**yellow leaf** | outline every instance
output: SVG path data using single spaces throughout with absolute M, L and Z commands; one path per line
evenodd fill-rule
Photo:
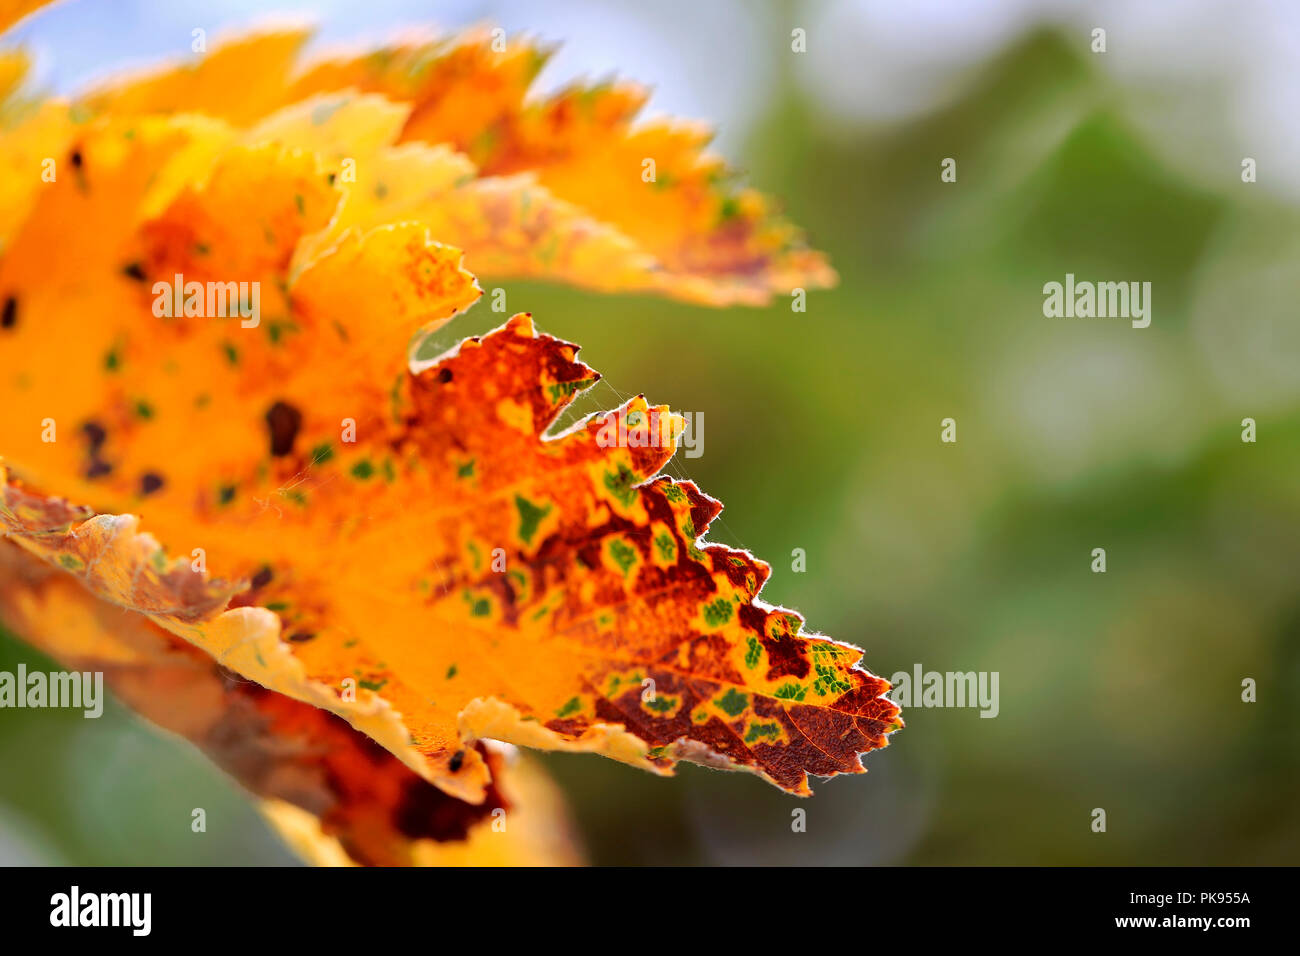
M 485 27 L 451 38 L 402 40 L 381 49 L 317 59 L 293 80 L 287 80 L 288 66 L 304 35 L 294 32 L 264 34 L 225 44 L 201 61 L 156 72 L 147 78 L 106 85 L 82 105 L 118 116 L 197 109 L 255 130 L 255 138 L 272 136 L 320 150 L 328 161 L 355 159 L 359 192 L 400 188 L 397 177 L 383 173 L 391 158 L 376 159 L 376 148 L 398 117 L 397 142 L 449 148 L 486 178 L 504 177 L 490 189 L 436 204 L 438 240 L 471 248 L 465 219 L 448 219 L 477 202 L 492 211 L 503 194 L 534 213 L 534 221 L 555 224 L 557 234 L 531 235 L 535 248 L 560 249 L 579 242 L 584 250 L 551 271 L 503 243 L 483 260 L 504 277 L 547 275 L 600 288 L 651 291 L 706 304 L 762 304 L 797 287 L 812 289 L 833 286 L 837 277 L 822 255 L 806 247 L 801 232 L 777 215 L 762 194 L 736 185 L 734 173 L 705 149 L 712 135 L 706 125 L 677 121 L 636 122 L 646 93 L 630 83 L 576 86 L 534 101 L 526 95 L 550 52 L 528 37 L 505 38 Z M 311 124 L 328 123 L 330 107 L 355 99 L 355 91 L 374 94 L 330 126 L 356 140 L 349 154 L 311 134 Z M 230 74 L 259 77 L 246 98 L 222 95 Z M 583 267 L 595 260 L 616 261 L 613 272 Z M 377 98 L 391 101 L 378 126 Z M 429 209 L 427 192 L 416 209 L 422 217 Z M 367 216 L 348 213 L 349 220 L 373 223 Z M 504 238 L 499 232 L 485 237 L 492 243 Z M 292 112 L 270 115 L 279 106 Z
M 200 113 L 239 125 L 249 125 L 272 110 L 281 100 L 299 52 L 310 35 L 307 29 L 290 26 L 264 29 L 226 42 L 214 42 L 211 52 L 193 55 L 165 67 L 140 70 L 109 80 L 83 98 L 82 105 L 90 110 L 119 116 L 182 112 Z

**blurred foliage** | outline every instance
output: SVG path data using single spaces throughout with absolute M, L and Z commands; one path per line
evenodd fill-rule
M 949 107 L 899 125 L 849 129 L 819 115 L 787 74 L 746 151 L 755 184 L 778 196 L 840 270 L 842 285 L 792 315 L 789 304 L 720 313 L 653 299 L 606 298 L 541 284 L 506 284 L 508 312 L 531 310 L 543 330 L 583 344 L 583 358 L 606 375 L 576 413 L 612 406 L 633 391 L 705 417 L 704 456 L 669 466 L 727 504 L 710 538 L 752 550 L 775 566 L 764 598 L 802 611 L 812 629 L 864 646 L 872 670 L 999 671 L 1002 712 L 988 721 L 975 710 L 907 710 L 908 726 L 859 778 L 822 782 L 809 802 L 787 797 L 753 779 L 691 768 L 666 781 L 594 757 L 550 756 L 597 863 L 1279 864 L 1300 859 L 1300 591 L 1300 332 L 1299 212 L 1228 168 L 1214 186 L 1184 181 L 1145 138 L 1120 89 L 1057 33 L 1029 32 L 982 69 Z M 0 853 L 13 829 L 70 862 L 282 862 L 285 858 L 229 784 L 182 744 L 154 737 L 117 708 L 91 728 L 78 714 L 7 712 L 0 724 Z M 1153 282 L 1153 324 L 1139 331 L 1121 319 L 1044 319 L 1041 286 L 1070 272 L 1082 279 Z M 486 300 L 437 336 L 440 346 L 500 324 Z M 0 638 L 0 669 L 36 655 Z M 188 833 L 189 807 L 208 808 L 207 838 Z M 940 420 L 957 418 L 959 444 L 939 443 Z M 1242 444 L 1240 420 L 1257 418 L 1259 443 Z M 958 182 L 940 183 L 939 161 L 958 159 Z M 1090 573 L 1092 548 L 1107 548 L 1108 573 Z M 1092 808 L 1107 809 L 1108 833 L 1090 832 Z M 1258 681 L 1258 703 L 1240 701 L 1242 678 Z M 792 808 L 808 811 L 807 833 L 791 833 Z M 808 573 L 791 573 L 794 547 L 808 552 Z

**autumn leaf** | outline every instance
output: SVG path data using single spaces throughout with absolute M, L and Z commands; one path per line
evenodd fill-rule
M 308 38 L 306 30 L 282 29 L 253 34 L 219 45 L 206 58 L 107 83 L 80 101 L 81 108 L 117 116 L 196 111 L 241 126 L 254 126 L 277 106 L 288 107 L 316 98 L 302 113 L 319 118 L 359 90 L 404 106 L 392 142 L 450 148 L 466 165 L 467 177 L 483 177 L 448 196 L 440 239 L 466 249 L 475 274 L 501 277 L 550 275 L 608 290 L 651 291 L 710 304 L 762 304 L 775 294 L 834 285 L 835 275 L 821 254 L 808 249 L 800 232 L 776 214 L 761 193 L 738 185 L 738 176 L 706 148 L 713 135 L 703 124 L 674 121 L 636 122 L 647 93 L 633 84 L 576 85 L 549 97 L 528 98 L 530 86 L 552 51 L 527 36 L 507 39 L 485 27 L 459 36 L 409 39 L 357 55 L 322 56 L 293 71 L 295 54 Z M 503 238 L 529 236 L 534 250 L 563 249 L 575 240 L 623 261 L 614 279 L 597 267 L 563 273 L 488 255 L 476 241 L 488 229 Z M 350 143 L 347 154 L 371 191 L 401 188 L 392 164 L 413 154 L 387 148 L 376 156 L 362 143 Z M 240 76 L 241 97 L 230 97 L 231 76 Z M 386 210 L 389 217 L 404 209 L 395 201 Z
M 600 376 L 576 359 L 577 346 L 538 333 L 527 314 L 431 363 L 411 366 L 409 344 L 472 305 L 482 292 L 469 265 L 611 289 L 652 289 L 717 302 L 754 298 L 820 273 L 756 201 L 739 201 L 721 242 L 708 208 L 718 198 L 700 137 L 630 127 L 636 97 L 604 92 L 563 136 L 564 97 L 540 108 L 523 101 L 540 53 L 487 58 L 476 35 L 376 56 L 374 83 L 357 78 L 373 66 L 344 59 L 289 78 L 301 35 L 281 32 L 238 41 L 203 60 L 115 86 L 38 122 L 25 113 L 13 154 L 20 169 L 56 141 L 63 174 L 0 193 L 0 346 L 11 359 L 0 375 L 0 528 L 23 552 L 0 608 L 57 659 L 88 662 L 100 653 L 134 655 L 143 666 L 114 680 L 119 696 L 197 743 L 266 802 L 267 816 L 312 857 L 377 862 L 447 859 L 449 838 L 473 843 L 510 780 L 483 742 L 596 752 L 664 774 L 682 760 L 753 772 L 794 793 L 809 794 L 807 776 L 863 772 L 862 757 L 902 724 L 884 681 L 859 668 L 860 650 L 804 632 L 801 617 L 758 598 L 771 569 L 747 553 L 703 540 L 721 506 L 694 486 L 658 474 L 675 450 L 683 420 L 641 397 L 554 434 L 556 418 Z M 681 170 L 667 204 L 636 207 L 655 223 L 617 223 L 619 186 L 597 195 L 564 184 L 666 135 Z M 216 727 L 267 741 L 251 767 L 236 766 L 210 735 Z M 301 761 L 274 752 L 284 738 L 316 740 L 322 749 Z M 374 747 L 394 756 L 366 783 L 353 769 Z M 208 705 L 188 713 L 168 687 L 201 687 Z M 257 76 L 246 99 L 228 96 L 230 76 Z M 554 154 L 544 155 L 536 125 L 557 124 Z M 118 633 L 104 616 L 109 605 L 135 613 Z M 414 829 L 396 822 L 413 799 L 424 816 Z M 290 793 L 282 780 L 300 774 L 314 782 Z M 28 569 L 34 558 L 59 571 L 52 577 Z M 50 630 L 57 604 L 70 627 Z M 484 116 L 501 138 L 481 140 Z M 353 160 L 370 178 L 345 176 Z M 785 236 L 768 248 L 764 229 Z
M 665 411 L 638 400 L 552 439 L 541 434 L 577 391 L 596 379 L 565 343 L 536 335 L 524 316 L 491 335 L 463 343 L 458 354 L 409 378 L 411 412 L 399 429 L 331 456 L 263 452 L 247 469 L 222 519 L 189 526 L 191 540 L 205 540 L 211 560 L 257 582 L 234 600 L 262 604 L 214 614 L 223 590 L 161 557 L 162 551 L 125 521 L 99 515 L 60 534 L 43 525 L 44 509 L 10 495 L 2 515 L 26 547 L 82 577 L 91 590 L 155 617 L 249 678 L 355 718 L 397 715 L 435 783 L 467 800 L 480 801 L 489 775 L 465 742 L 485 737 L 552 749 L 593 750 L 664 772 L 682 758 L 749 769 L 795 792 L 807 792 L 806 776 L 861 771 L 858 754 L 879 746 L 898 722 L 884 682 L 856 668 L 857 650 L 800 633 L 798 616 L 754 602 L 770 570 L 744 553 L 698 540 L 719 508 L 687 482 L 650 478 L 672 453 L 648 429 Z M 168 495 L 149 508 L 156 528 L 170 527 Z M 600 436 L 621 430 L 640 439 L 605 447 Z M 118 462 L 130 462 L 135 449 L 124 440 L 112 452 Z M 299 497 L 265 505 L 291 481 Z M 315 448 L 324 436 L 300 429 L 294 437 Z M 205 495 L 203 488 L 177 488 L 179 500 Z M 354 707 L 343 692 L 351 679 L 359 689 Z
M 191 742 L 262 801 L 270 821 L 298 842 L 310 831 L 315 834 L 311 855 L 320 861 L 374 865 L 449 864 L 472 858 L 476 865 L 577 861 L 570 829 L 560 803 L 534 769 L 527 769 L 525 782 L 503 757 L 479 749 L 492 768 L 493 784 L 482 805 L 467 804 L 436 789 L 369 738 L 326 711 L 282 695 L 230 673 L 202 651 L 140 616 L 94 597 L 71 576 L 36 559 L 15 544 L 0 541 L 0 622 L 71 670 L 102 673 L 116 698 L 155 724 Z M 522 788 L 528 789 L 526 814 L 505 794 Z M 493 831 L 493 815 L 510 811 L 510 828 Z M 83 510 L 67 507 L 63 518 L 70 523 L 87 518 Z M 543 857 L 532 848 L 545 838 L 548 850 Z
M 5 383 L 8 401 L 33 413 L 11 418 L 0 431 L 8 457 L 38 488 L 54 487 L 104 513 L 63 538 L 40 538 L 47 559 L 86 570 L 92 591 L 148 614 L 251 679 L 342 714 L 453 795 L 480 802 L 490 775 L 465 743 L 483 736 L 554 748 L 591 749 L 664 771 L 682 757 L 745 766 L 796 792 L 807 792 L 806 775 L 859 771 L 858 753 L 878 747 L 897 722 L 883 682 L 855 668 L 858 651 L 800 634 L 798 617 L 754 603 L 769 568 L 741 552 L 697 543 L 718 507 L 689 484 L 650 480 L 671 455 L 680 423 L 641 400 L 552 440 L 542 432 L 595 376 L 564 342 L 536 335 L 526 316 L 415 376 L 407 368 L 405 345 L 414 326 L 441 321 L 479 295 L 457 252 L 431 243 L 420 224 L 382 227 L 329 250 L 289 283 L 286 274 L 296 243 L 329 219 L 336 195 L 306 153 L 236 145 L 219 154 L 203 188 L 184 187 L 158 217 L 135 226 L 129 215 L 174 163 L 190 161 L 192 132 L 165 122 L 98 126 L 79 141 L 82 177 L 47 189 L 0 265 L 0 294 L 17 303 L 5 344 L 32 359 Z M 265 289 L 265 325 L 246 330 L 238 318 L 155 317 L 148 289 L 176 275 L 249 278 Z M 227 586 L 166 563 L 121 514 L 143 509 L 155 536 L 183 556 L 200 547 Z M 97 224 L 74 249 L 75 273 L 35 263 L 66 221 Z M 601 429 L 630 419 L 643 441 L 601 447 Z M 42 441 L 45 418 L 73 429 L 62 441 Z M 458 641 L 417 642 L 416 632 L 461 636 Z M 639 703 L 645 680 L 655 681 L 656 699 Z M 490 567 L 498 548 L 506 554 L 507 574 Z M 358 686 L 356 702 L 343 699 L 347 680 Z M 228 599 L 247 606 L 216 614 Z
M 536 336 L 526 316 L 415 376 L 403 370 L 401 339 L 375 323 L 361 323 L 341 277 L 366 277 L 365 248 L 337 250 L 302 275 L 284 302 L 292 333 L 251 337 L 227 387 L 211 392 L 211 376 L 183 363 L 221 367 L 222 323 L 177 321 L 164 359 L 138 354 L 126 327 L 100 331 L 119 347 L 119 362 L 81 383 L 92 395 L 84 410 L 67 388 L 46 400 L 75 403 L 58 417 L 83 423 L 81 448 L 7 435 L 6 448 L 30 448 L 26 466 L 36 477 L 79 470 L 87 494 L 123 506 L 147 496 L 151 525 L 165 541 L 197 541 L 231 579 L 266 582 L 239 594 L 172 565 L 124 520 L 94 518 L 61 537 L 45 532 L 22 543 L 84 577 L 93 591 L 154 616 L 252 679 L 348 715 L 391 721 L 379 738 L 393 746 L 395 713 L 433 781 L 464 799 L 480 802 L 489 775 L 464 742 L 482 736 L 562 749 L 591 749 L 662 770 L 684 757 L 745 766 L 796 792 L 807 792 L 806 775 L 861 770 L 857 754 L 880 745 L 895 722 L 885 683 L 858 671 L 853 649 L 799 635 L 798 617 L 753 603 L 769 569 L 743 553 L 698 543 L 718 507 L 688 483 L 647 482 L 671 455 L 681 423 L 641 400 L 552 440 L 542 435 L 555 416 L 596 377 L 564 342 Z M 212 195 L 182 194 L 184 240 L 175 240 L 166 217 L 143 230 L 152 241 L 146 277 L 192 266 L 191 251 L 256 270 L 289 254 L 251 254 L 243 236 L 204 211 L 225 174 L 215 174 Z M 245 197 L 266 196 L 248 221 L 281 223 L 286 183 L 306 190 L 297 158 L 240 151 L 232 179 Z M 414 286 L 451 308 L 472 296 L 472 281 L 451 265 L 458 256 L 380 234 L 374 256 L 395 263 L 434 263 Z M 166 449 L 210 415 L 213 428 L 200 466 L 165 470 Z M 60 325 L 51 313 L 41 327 L 12 329 L 18 347 Z M 336 446 L 337 422 L 358 422 L 357 441 Z M 455 643 L 412 641 L 415 629 L 461 637 Z M 640 435 L 622 447 L 600 439 L 610 428 Z M 314 340 L 327 335 L 347 365 L 341 369 Z M 10 500 L 11 533 L 33 529 Z M 229 597 L 263 606 L 213 614 Z M 357 709 L 342 694 L 349 680 L 361 687 Z M 78 323 L 83 306 L 65 294 L 70 323 Z M 321 376 L 356 387 L 329 395 Z M 132 371 L 129 394 L 118 383 L 118 368 Z M 123 173 L 139 182 L 137 159 Z M 647 679 L 658 689 L 641 700 Z

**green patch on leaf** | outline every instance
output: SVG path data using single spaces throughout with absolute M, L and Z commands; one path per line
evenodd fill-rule
M 659 713 L 668 713 L 674 710 L 680 704 L 680 698 L 663 695 L 657 695 L 652 699 L 643 701 L 644 706 L 650 710 Z
M 749 699 L 747 695 L 732 687 L 724 694 L 714 700 L 714 704 L 720 709 L 731 717 L 738 717 L 749 705 Z
M 609 541 L 609 551 L 612 558 L 625 577 L 636 562 L 637 556 L 637 550 L 621 538 L 614 538 Z
M 491 611 L 491 600 L 485 597 L 475 597 L 470 591 L 466 590 L 462 593 L 464 598 L 469 605 L 471 616 L 478 617 L 486 617 L 490 615 Z
M 570 381 L 553 383 L 547 386 L 548 394 L 551 404 L 555 404 L 565 397 L 569 396 L 595 382 L 594 377 Z
M 530 545 L 540 523 L 552 511 L 552 505 L 539 507 L 518 493 L 515 497 L 515 503 L 518 511 L 520 522 L 518 533 L 521 540 Z
M 727 599 L 720 597 L 705 606 L 703 612 L 706 625 L 712 628 L 720 627 L 731 619 L 733 612 L 733 607 Z
M 773 696 L 778 699 L 799 701 L 803 701 L 807 691 L 807 687 L 798 684 L 794 682 L 789 682 L 782 685 L 775 690 Z
M 675 560 L 677 548 L 676 543 L 672 536 L 666 532 L 662 532 L 655 538 L 654 543 L 659 554 L 660 559 L 666 563 L 670 563 Z
M 744 739 L 747 744 L 766 739 L 776 740 L 780 734 L 779 725 L 774 721 L 767 722 L 755 722 L 750 724 Z
M 636 499 L 636 491 L 637 477 L 627 465 L 620 463 L 616 471 L 605 472 L 604 481 L 607 490 L 625 507 L 630 507 Z

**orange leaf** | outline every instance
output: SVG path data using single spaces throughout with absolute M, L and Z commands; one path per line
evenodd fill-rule
M 770 568 L 748 554 L 701 540 L 720 506 L 689 483 L 655 477 L 674 451 L 682 419 L 639 398 L 555 436 L 546 433 L 574 396 L 598 380 L 570 344 L 536 333 L 527 314 L 418 371 L 408 364 L 408 343 L 473 303 L 481 291 L 449 237 L 487 267 L 614 288 L 652 288 L 713 301 L 762 298 L 787 282 L 827 278 L 754 194 L 718 192 L 720 166 L 701 152 L 707 137 L 694 127 L 629 127 L 636 96 L 605 93 L 575 117 L 564 96 L 536 109 L 522 99 L 540 60 L 525 46 L 506 57 L 487 56 L 477 35 L 372 65 L 385 98 L 351 93 L 297 101 L 307 89 L 282 90 L 293 37 L 278 34 L 225 48 L 209 60 L 101 92 L 89 102 L 109 114 L 65 133 L 69 174 L 17 199 L 0 266 L 1 346 L 23 359 L 0 374 L 1 528 L 28 552 L 78 578 L 96 597 L 139 613 L 270 692 L 265 703 L 298 716 L 307 703 L 342 717 L 448 796 L 482 806 L 496 785 L 482 739 L 600 753 L 667 774 L 680 759 L 752 771 L 795 793 L 808 793 L 807 776 L 862 772 L 861 757 L 901 724 L 884 682 L 858 667 L 859 650 L 803 632 L 801 617 L 758 600 Z M 620 178 L 620 163 L 651 145 L 674 171 L 660 199 Z M 221 84 L 255 65 L 267 65 L 245 103 L 222 104 Z M 478 178 L 472 162 L 441 144 L 451 142 L 507 176 Z M 622 231 L 586 215 L 601 204 L 602 218 L 635 208 Z M 357 79 L 352 61 L 311 76 Z M 156 115 L 197 105 L 214 116 Z M 492 141 L 474 132 L 475 118 L 489 117 Z M 316 823 L 285 821 L 305 840 Z M 417 129 L 430 143 L 392 144 Z
M 503 862 L 542 863 L 575 861 L 557 797 L 550 798 L 551 823 L 558 829 L 552 855 L 521 839 L 520 814 L 499 790 L 516 786 L 503 758 L 490 756 L 495 783 L 483 804 L 475 806 L 445 795 L 339 717 L 232 675 L 205 653 L 140 616 L 98 599 L 71 577 L 37 560 L 12 543 L 0 542 L 0 621 L 69 669 L 102 673 L 114 696 L 154 723 L 189 740 L 257 797 L 274 803 L 276 822 L 293 815 L 309 818 L 321 841 L 328 840 L 347 861 L 371 865 L 444 864 L 480 847 Z M 493 812 L 510 810 L 511 827 L 493 830 Z M 66 521 L 83 520 L 86 515 L 68 507 Z M 528 770 L 530 788 L 545 787 L 534 782 L 541 771 Z M 533 805 L 527 813 L 541 817 L 548 811 Z M 308 822 L 298 820 L 295 837 Z
M 214 566 L 253 584 L 235 597 L 236 609 L 214 615 L 214 603 L 230 589 L 171 562 L 126 519 L 100 515 L 61 534 L 41 530 L 10 497 L 5 520 L 35 552 L 80 574 L 95 593 L 148 614 L 252 679 L 337 711 L 393 748 L 397 713 L 415 754 L 401 743 L 395 749 L 447 791 L 478 802 L 489 775 L 466 744 L 483 737 L 554 749 L 592 750 L 663 772 L 681 758 L 751 770 L 796 793 L 808 793 L 806 776 L 862 771 L 859 753 L 879 747 L 899 724 L 886 682 L 857 669 L 858 650 L 801 633 L 799 616 L 755 601 L 770 569 L 747 554 L 698 540 L 720 508 L 688 483 L 652 478 L 674 450 L 681 422 L 640 399 L 552 439 L 543 434 L 556 415 L 596 377 L 564 342 L 535 334 L 527 316 L 517 316 L 508 325 L 405 381 L 411 409 L 400 420 L 319 454 L 333 425 L 303 418 L 287 450 L 271 446 L 241 466 L 233 500 L 220 503 L 204 478 L 164 486 L 149 504 L 151 524 L 167 542 L 201 542 Z M 127 476 L 140 466 L 130 433 L 102 440 Z M 122 500 L 130 492 L 115 470 L 98 480 L 101 496 Z M 292 378 L 261 385 L 266 397 L 293 387 Z M 382 408 L 358 413 L 358 422 L 378 419 Z M 207 459 L 209 474 L 236 466 Z
M 807 248 L 800 232 L 773 212 L 768 201 L 753 190 L 739 187 L 721 159 L 705 152 L 712 133 L 702 124 L 677 121 L 635 122 L 646 95 L 630 83 L 577 87 L 532 102 L 526 94 L 550 52 L 527 37 L 509 39 L 483 28 L 450 38 L 402 40 L 377 50 L 318 58 L 292 81 L 286 79 L 287 65 L 304 35 L 290 31 L 252 36 L 220 46 L 207 59 L 104 85 L 83 104 L 117 116 L 196 110 L 248 127 L 275 109 L 321 95 L 360 90 L 406 106 L 398 136 L 402 142 L 447 146 L 466 156 L 483 177 L 506 177 L 506 184 L 530 184 L 535 201 L 563 203 L 552 218 L 590 220 L 583 234 L 599 233 L 607 256 L 622 246 L 639 256 L 620 288 L 653 291 L 705 304 L 761 304 L 795 289 L 831 287 L 837 278 L 821 254 Z M 231 75 L 258 77 L 246 98 L 227 95 Z M 508 276 L 539 274 L 507 257 L 490 263 Z M 600 272 L 560 271 L 557 277 L 585 283 Z M 437 237 L 474 251 L 459 233 Z M 616 287 L 607 274 L 602 288 Z

